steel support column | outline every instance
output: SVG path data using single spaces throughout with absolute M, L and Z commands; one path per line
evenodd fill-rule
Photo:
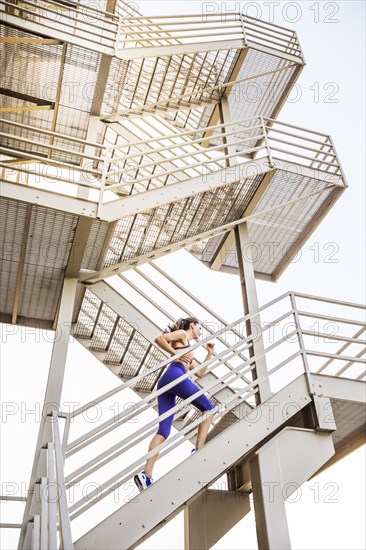
M 185 548 L 191 550 L 201 550 L 211 548 L 248 513 L 250 512 L 250 502 L 247 494 L 232 491 L 218 490 L 204 490 L 199 498 L 188 504 L 184 511 L 184 526 Z
M 251 467 L 256 525 L 259 550 L 282 550 L 291 549 L 285 506 L 285 500 L 298 490 L 301 485 L 319 470 L 334 454 L 334 448 L 332 438 L 330 434 L 307 429 L 287 427 L 256 452 L 255 458 L 251 462 Z
M 256 287 L 251 246 L 248 235 L 247 224 L 243 223 L 235 228 L 235 237 L 237 253 L 237 259 L 241 285 L 244 310 L 245 315 L 255 312 L 259 308 Z M 250 352 L 251 356 L 256 355 L 260 357 L 255 364 L 255 368 L 253 372 L 253 379 L 257 379 L 261 380 L 258 385 L 258 391 L 256 395 L 257 404 L 264 402 L 271 396 L 270 385 L 267 377 L 268 371 L 264 354 L 264 345 L 261 332 L 261 324 L 260 315 L 258 314 L 248 321 L 246 328 L 248 334 L 258 334 L 259 337 L 254 338 Z
M 55 336 L 48 377 L 38 436 L 29 486 L 28 497 L 24 513 L 22 527 L 19 540 L 18 549 L 22 549 L 29 519 L 31 512 L 36 482 L 39 477 L 46 476 L 46 464 L 44 458 L 44 449 L 46 444 L 52 441 L 52 423 L 49 416 L 54 409 L 58 412 L 60 403 L 65 371 L 66 361 L 71 330 L 71 323 L 77 284 L 77 278 L 65 278 L 63 286 L 59 311 L 57 330 Z

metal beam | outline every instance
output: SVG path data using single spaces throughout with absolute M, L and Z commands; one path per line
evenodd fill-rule
M 200 497 L 187 505 L 184 511 L 184 545 L 187 550 L 200 550 L 212 547 L 250 511 L 250 504 L 248 495 L 234 491 L 218 490 L 209 489 L 201 492 Z
M 17 315 L 17 326 L 23 326 L 27 328 L 34 328 L 40 330 L 53 330 L 53 321 L 51 320 L 34 318 L 22 316 Z M 12 322 L 12 316 L 10 313 L 6 314 L 4 313 L 0 313 L 0 323 L 11 324 Z
M 240 72 L 240 70 L 244 62 L 248 52 L 248 47 L 243 47 L 241 50 L 233 70 L 229 76 L 228 74 L 228 80 L 234 83 L 225 88 L 223 92 L 223 97 L 228 98 L 231 92 L 237 78 Z M 217 104 L 213 110 L 208 123 L 207 126 L 213 126 L 217 124 L 220 117 L 219 109 Z M 208 130 L 205 134 L 205 137 L 209 137 L 212 135 L 212 131 Z
M 30 106 L 4 107 L 0 107 L 0 112 L 15 112 L 26 111 L 47 110 L 51 110 L 53 109 L 53 105 L 39 105 L 37 106 Z
M 334 453 L 334 448 L 331 435 L 326 433 L 300 428 L 291 428 L 287 427 L 260 449 L 251 463 L 252 482 L 257 492 L 254 502 L 258 545 L 259 549 L 283 550 L 291 548 L 284 501 L 325 464 Z
M 364 381 L 345 378 L 312 373 L 311 376 L 312 384 L 315 392 L 320 395 L 321 394 L 330 398 L 331 399 L 340 399 L 346 401 L 361 403 L 366 403 L 365 385 L 366 385 Z
M 28 204 L 26 208 L 26 212 L 23 230 L 22 240 L 20 246 L 21 246 L 19 262 L 15 292 L 13 305 L 12 316 L 12 324 L 16 324 L 20 299 L 21 290 L 23 277 L 24 265 L 25 258 L 28 240 L 30 225 L 32 213 L 32 205 Z
M 37 38 L 14 37 L 0 37 L 0 43 L 4 43 L 27 44 L 40 44 L 55 45 L 59 45 L 63 43 L 59 40 L 55 39 Z
M 243 39 L 238 39 L 217 41 L 177 44 L 170 44 L 163 46 L 149 46 L 145 47 L 123 48 L 117 49 L 115 54 L 117 58 L 129 60 L 130 59 L 157 57 L 187 54 L 194 53 L 199 53 L 211 51 L 217 51 L 233 49 L 239 49 L 243 48 Z
M 152 343 L 154 343 L 155 338 L 161 334 L 161 329 L 150 320 L 150 318 L 145 315 L 140 311 L 118 292 L 109 285 L 103 281 L 102 281 L 92 286 L 91 291 L 114 311 L 118 315 L 132 325 L 136 330 L 142 334 Z
M 247 225 L 248 224 L 244 223 L 234 228 L 237 257 L 243 301 L 243 307 L 245 315 L 253 313 L 259 309 L 252 257 L 251 252 L 251 245 L 248 234 Z M 261 331 L 262 327 L 259 314 L 252 317 L 246 324 L 247 334 L 256 334 L 259 336 L 252 341 L 252 346 L 250 350 L 250 356 L 256 356 L 261 357 L 255 363 L 255 368 L 252 373 L 253 379 L 257 379 L 261 380 L 258 385 L 258 391 L 255 396 L 257 403 L 262 403 L 268 399 L 272 394 L 269 383 L 263 338 Z
M 52 441 L 51 425 L 48 416 L 54 410 L 58 411 L 60 405 L 68 348 L 71 331 L 71 324 L 77 284 L 77 278 L 65 278 L 63 284 L 58 321 L 60 330 L 59 338 L 55 338 L 52 353 L 45 395 L 39 431 L 30 480 L 28 487 L 28 497 L 24 513 L 18 549 L 22 548 L 30 516 L 34 493 L 35 486 L 37 479 L 40 475 L 44 475 L 41 470 L 40 462 L 42 450 L 47 442 Z
M 78 277 L 80 272 L 81 266 L 88 241 L 93 223 L 93 218 L 81 216 L 78 221 L 69 256 L 65 273 L 65 277 L 71 278 Z
M 39 189 L 28 186 L 7 182 L 1 179 L 1 195 L 4 197 L 23 202 L 29 203 L 75 214 L 96 218 L 97 207 L 97 203 L 59 194 L 59 193 Z
M 60 62 L 59 75 L 58 79 L 56 96 L 54 106 L 54 110 L 52 122 L 51 127 L 51 132 L 55 132 L 57 124 L 57 118 L 59 109 L 62 87 L 63 78 L 65 65 L 67 49 L 67 44 L 63 44 L 62 52 Z M 49 141 L 50 145 L 53 145 L 55 137 L 52 135 Z M 52 151 L 50 148 L 47 155 L 51 159 Z
M 0 95 L 5 95 L 3 96 L 11 97 L 22 100 L 22 101 L 34 103 L 39 106 L 49 106 L 52 108 L 54 105 L 54 103 L 49 101 L 25 94 L 20 93 L 9 89 L 4 88 L 0 88 Z

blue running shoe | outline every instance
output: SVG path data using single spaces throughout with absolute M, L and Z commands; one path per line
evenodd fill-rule
M 145 470 L 134 476 L 134 481 L 137 486 L 138 490 L 141 492 L 151 486 L 153 482 L 153 479 L 146 475 Z

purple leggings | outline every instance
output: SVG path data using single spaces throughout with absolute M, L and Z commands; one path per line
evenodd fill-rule
M 176 396 L 185 399 L 193 395 L 201 389 L 188 378 L 187 378 L 158 397 L 158 411 L 160 416 L 176 405 Z M 168 368 L 162 376 L 157 384 L 157 388 L 160 389 L 180 377 L 187 372 L 183 364 L 179 362 L 173 362 Z M 210 400 L 203 394 L 190 402 L 202 412 L 211 410 L 215 407 Z M 159 423 L 157 434 L 162 435 L 165 439 L 169 436 L 174 417 L 174 413 L 172 415 L 166 418 Z

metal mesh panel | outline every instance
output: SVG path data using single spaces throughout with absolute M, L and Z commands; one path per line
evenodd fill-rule
M 141 372 L 146 373 L 152 368 L 156 366 L 159 363 L 165 360 L 166 356 L 156 347 L 152 346 L 144 362 Z M 136 384 L 136 390 L 145 391 L 152 391 L 157 381 L 160 377 L 163 369 L 146 376 Z
M 332 190 L 330 190 L 281 209 L 259 217 L 248 222 L 249 241 L 254 244 L 253 252 L 254 268 L 256 272 L 271 275 L 276 269 L 279 263 L 288 253 L 290 247 L 302 233 L 307 225 L 313 218 L 322 205 L 328 198 Z M 314 191 L 324 189 L 328 183 L 278 170 L 271 181 L 270 185 L 255 208 L 254 213 L 271 208 L 310 193 Z M 220 235 L 197 243 L 188 248 L 191 252 L 199 255 L 202 260 L 211 262 L 222 244 L 224 237 Z M 236 250 L 232 249 L 227 255 L 223 265 L 231 267 L 237 267 Z
M 82 260 L 81 268 L 86 269 L 96 269 L 104 249 L 104 244 L 107 234 L 109 226 L 108 222 L 103 222 L 98 220 L 94 220 L 92 226 L 86 247 L 84 253 L 83 262 Z
M 267 253 L 262 253 L 254 263 L 255 271 L 271 274 L 282 259 L 288 254 L 289 246 L 295 242 L 321 206 L 327 199 L 332 190 L 325 192 L 281 209 L 260 217 L 248 223 L 249 241 L 259 244 L 263 248 L 264 243 L 271 244 L 271 255 Z M 271 208 L 276 205 L 302 196 L 314 191 L 323 189 L 327 187 L 327 183 L 302 176 L 279 171 L 272 180 L 271 184 L 256 207 L 255 212 Z
M 93 294 L 90 290 L 86 289 L 79 313 L 78 319 L 75 327 L 74 336 L 82 338 L 90 338 L 92 334 L 97 318 L 98 312 L 100 307 L 101 301 L 98 297 Z
M 127 350 L 122 360 L 121 369 L 119 373 L 121 377 L 126 378 L 132 377 L 138 374 L 144 358 L 150 346 L 150 342 L 143 336 L 136 331 L 133 336 L 133 339 L 130 340 Z
M 249 48 L 245 61 L 241 67 L 236 80 L 249 79 L 243 82 L 235 84 L 231 90 L 229 96 L 230 113 L 232 121 L 239 120 L 244 120 L 258 115 L 271 117 L 278 104 L 285 89 L 288 84 L 294 76 L 297 66 L 291 68 L 292 62 L 283 59 L 270 54 L 265 53 Z M 212 107 L 207 107 L 202 116 L 199 124 L 193 127 L 203 127 L 208 125 L 213 109 Z M 271 71 L 278 71 L 272 74 L 263 74 Z M 254 146 L 254 141 L 247 146 Z
M 106 356 L 105 362 L 109 364 L 119 364 L 123 360 L 124 354 L 130 341 L 132 337 L 134 332 L 134 328 L 124 320 L 120 318 L 109 347 L 108 352 Z
M 117 314 L 110 308 L 104 303 L 99 315 L 94 331 L 93 337 L 90 346 L 91 349 L 97 351 L 106 351 L 113 329 L 115 323 L 117 318 Z
M 60 68 L 62 45 L 28 44 L 9 44 L 0 44 L 0 56 L 2 67 L 2 71 L 0 79 L 1 87 L 17 92 L 33 96 L 37 98 L 49 101 L 55 101 L 57 92 L 57 86 L 58 76 Z M 1 25 L 1 36 L 16 38 L 34 38 L 36 35 L 4 25 Z
M 90 114 L 95 99 L 99 99 L 101 89 L 95 89 L 101 60 L 101 54 L 73 45 L 67 44 L 64 64 L 62 65 L 63 46 L 44 44 L 0 44 L 0 53 L 3 70 L 0 79 L 1 87 L 20 93 L 51 102 L 56 102 L 60 75 L 62 79 L 57 117 L 55 109 L 47 110 L 15 111 L 2 113 L 2 118 L 61 133 L 86 140 Z M 116 110 L 120 102 L 121 93 L 126 78 L 127 62 L 113 58 L 106 84 L 106 92 L 103 99 L 102 111 L 107 113 Z M 48 155 L 44 148 L 37 146 L 37 143 L 50 144 L 48 135 L 41 137 L 30 130 L 12 128 L 12 132 L 30 140 L 30 144 L 8 138 L 3 140 L 3 146 L 29 152 Z M 2 36 L 20 38 L 35 38 L 35 34 L 1 25 Z M 36 104 L 4 95 L 0 97 L 3 106 L 23 107 L 27 105 L 32 107 Z M 77 156 L 52 151 L 51 158 L 77 164 L 81 162 Z M 83 151 L 83 144 L 67 142 L 68 151 L 79 152 Z M 54 138 L 53 145 L 62 148 L 65 144 L 61 138 Z M 10 127 L 4 126 L 3 131 L 8 131 Z
M 223 50 L 199 54 L 188 54 L 139 59 L 130 62 L 126 82 L 121 99 L 121 106 L 126 109 L 173 98 L 166 105 L 160 108 L 165 111 L 168 105 L 173 108 L 206 102 L 219 101 L 222 92 L 218 90 L 205 91 L 205 88 L 210 88 L 226 82 L 232 70 L 233 65 L 238 54 L 238 50 Z M 174 96 L 198 92 L 202 91 L 190 97 L 174 100 Z M 167 120 L 175 119 L 176 115 L 168 113 L 166 115 Z
M 77 220 L 76 216 L 58 211 L 38 206 L 33 206 L 26 252 L 22 286 L 21 291 L 22 300 L 19 309 L 19 315 L 45 319 L 53 319 L 55 313 L 63 278 L 64 271 L 70 252 L 72 240 Z
M 2 237 L 1 244 L 1 260 L 0 283 L 0 311 L 5 314 L 12 313 L 19 262 L 26 210 L 26 205 L 22 203 L 2 198 L 0 200 L 0 232 Z
M 222 419 L 215 425 L 209 433 L 207 437 L 207 442 L 211 440 L 218 435 L 235 423 L 239 421 L 237 417 L 234 413 L 230 412 L 228 412 L 228 413 L 224 415 Z
M 168 245 L 202 233 L 230 222 L 241 216 L 261 180 L 260 175 L 245 179 L 242 183 L 237 182 L 169 204 L 132 216 L 124 218 L 117 223 L 116 231 L 106 258 L 106 266 L 112 265 L 118 261 L 125 261 Z
M 267 54 L 249 49 L 245 62 L 242 66 L 238 78 L 239 80 L 245 78 L 255 75 L 259 75 L 269 71 L 279 71 L 272 74 L 261 76 L 256 76 L 255 80 L 249 80 L 245 82 L 234 85 L 229 97 L 229 103 L 232 120 L 239 120 L 253 117 L 258 115 L 271 117 L 282 96 L 287 85 L 292 79 L 297 67 L 289 68 L 285 70 L 279 70 L 287 67 L 291 67 L 292 63 L 283 59 Z M 246 146 L 251 147 L 255 145 L 255 140 Z

